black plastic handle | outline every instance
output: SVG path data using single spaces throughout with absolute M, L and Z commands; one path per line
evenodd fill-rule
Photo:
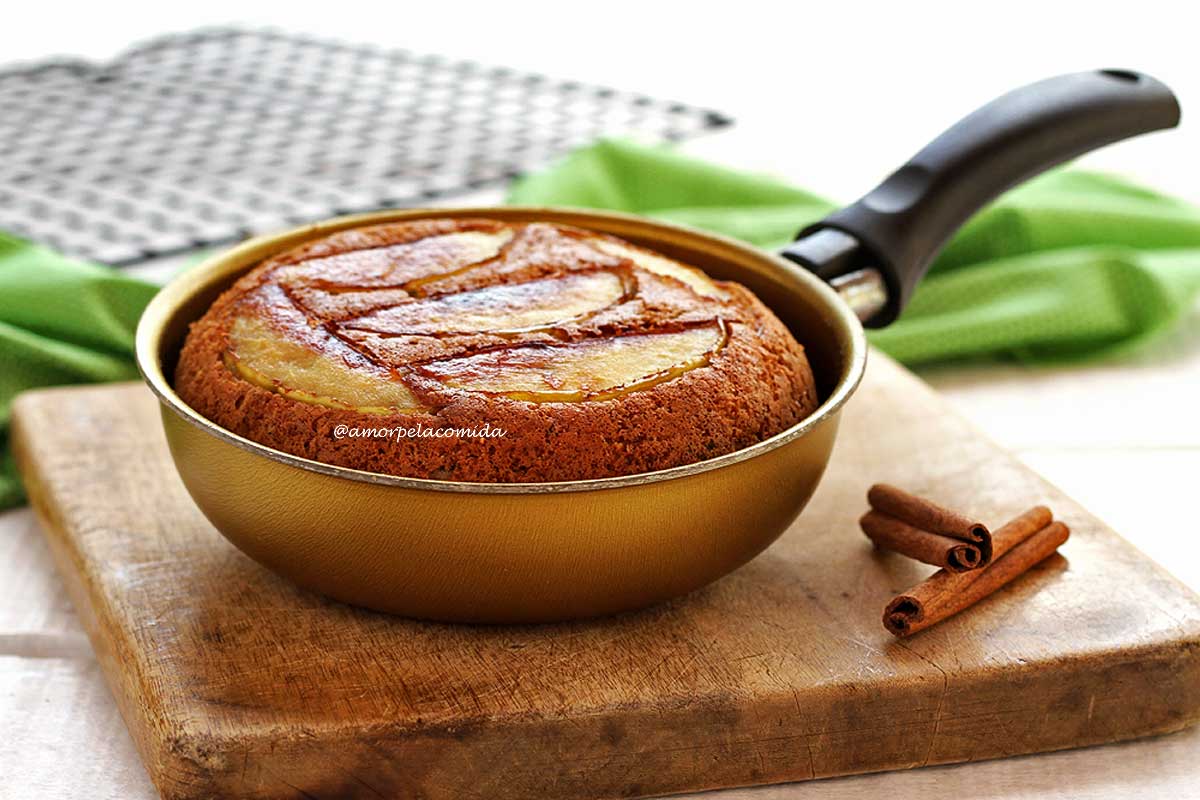
M 828 280 L 872 266 L 882 274 L 889 295 L 883 308 L 864 321 L 868 327 L 883 327 L 894 320 L 910 299 L 913 290 L 948 239 L 966 220 L 1005 190 L 1045 170 L 1094 149 L 1136 135 L 1177 125 L 1180 117 L 1179 103 L 1167 86 L 1144 74 L 1121 70 L 1104 70 L 1064 75 L 1035 83 L 1008 93 L 959 121 L 863 198 L 805 229 L 782 254 Z

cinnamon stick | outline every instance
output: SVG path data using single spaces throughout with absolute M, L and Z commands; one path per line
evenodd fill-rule
M 996 531 L 993 538 L 994 561 L 983 569 L 960 573 L 941 570 L 908 592 L 893 599 L 884 611 L 883 625 L 896 636 L 908 636 L 937 623 L 987 597 L 1054 553 L 1069 538 L 1069 530 L 1062 522 L 1053 521 L 1049 508 L 1038 506 L 1025 512 Z
M 898 552 L 920 561 L 938 566 L 951 572 L 958 573 L 979 568 L 982 561 L 981 548 L 975 544 L 917 528 L 892 516 L 872 510 L 859 519 L 861 529 L 878 547 Z
M 979 550 L 979 567 L 986 566 L 994 557 L 993 537 L 985 525 L 962 514 L 888 484 L 875 484 L 868 490 L 868 500 L 872 508 L 917 529 L 970 543 Z M 915 558 L 920 557 L 903 550 L 898 551 Z

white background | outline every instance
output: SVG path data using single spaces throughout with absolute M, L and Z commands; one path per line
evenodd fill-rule
M 52 53 L 110 57 L 134 40 L 189 27 L 238 21 L 532 69 L 715 107 L 737 116 L 739 148 L 723 159 L 780 174 L 835 199 L 851 200 L 964 112 L 1013 87 L 1061 72 L 1121 66 L 1149 72 L 1172 86 L 1200 118 L 1200 36 L 1193 2 L 957 2 L 819 3 L 749 0 L 666 2 L 615 0 L 597 3 L 404 1 L 272 2 L 62 2 L 58 0 L 22 0 L 6 9 L 3 59 L 37 59 Z M 1124 144 L 1087 159 L 1091 164 L 1136 175 L 1158 185 L 1196 196 L 1200 122 L 1189 131 Z

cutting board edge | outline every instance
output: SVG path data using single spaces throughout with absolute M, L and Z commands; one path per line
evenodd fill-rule
M 522 726 L 542 730 L 534 737 L 525 732 L 519 738 L 549 741 L 565 734 L 579 735 L 581 719 L 530 718 L 516 726 L 497 725 L 474 737 L 470 724 L 364 739 L 361 732 L 348 731 L 339 736 L 300 737 L 282 741 L 265 731 L 257 741 L 179 732 L 155 746 L 151 720 L 137 714 L 127 716 L 152 779 L 164 798 L 183 800 L 232 795 L 254 798 L 285 796 L 295 787 L 284 779 L 290 765 L 307 758 L 359 764 L 363 758 L 379 760 L 373 768 L 367 761 L 365 774 L 387 772 L 386 761 L 436 765 L 449 761 L 451 766 L 429 777 L 446 791 L 430 797 L 455 797 L 476 787 L 502 780 L 506 791 L 496 797 L 616 798 L 649 796 L 800 781 L 985 760 L 1086 747 L 1172 733 L 1200 722 L 1200 711 L 1194 704 L 1187 716 L 1163 716 L 1115 735 L 1045 739 L 989 752 L 936 752 L 928 731 L 914 742 L 915 751 L 929 753 L 923 758 L 900 755 L 833 768 L 813 768 L 811 744 L 826 735 L 821 732 L 796 733 L 768 740 L 742 739 L 680 757 L 679 761 L 705 763 L 707 774 L 703 783 L 678 777 L 688 769 L 662 771 L 668 778 L 659 783 L 597 785 L 624 773 L 623 765 L 633 759 L 654 759 L 660 755 L 650 748 L 626 750 L 631 741 L 607 742 L 613 726 L 629 727 L 630 718 L 611 710 L 586 721 L 594 741 L 589 753 L 604 770 L 579 770 L 571 783 L 558 779 L 549 784 L 529 779 L 529 771 L 551 773 L 558 760 L 551 747 L 537 752 L 511 750 L 509 743 Z M 666 725 L 682 728 L 713 724 L 706 708 L 669 716 Z M 515 775 L 497 765 L 511 762 L 476 758 L 480 749 L 521 761 L 522 769 Z M 341 796 L 347 785 L 304 785 L 311 796 Z M 248 793 L 241 765 L 247 760 L 256 764 L 256 787 Z M 793 742 L 790 755 L 763 756 L 764 749 L 778 748 L 781 737 Z M 973 745 L 986 747 L 1008 734 L 1005 724 L 996 725 L 993 738 L 975 739 Z M 645 745 L 655 739 L 653 728 L 631 738 Z M 896 736 L 912 734 L 912 725 L 897 724 L 893 729 Z M 773 698 L 781 707 L 792 704 L 791 696 L 785 693 Z M 1200 661 L 1193 659 L 1191 675 L 1200 678 Z M 765 699 L 750 710 L 764 711 L 772 704 Z M 746 771 L 744 764 L 761 764 L 763 772 Z M 818 761 L 828 756 L 828 747 L 816 749 Z M 134 701 L 127 695 L 122 706 L 123 716 Z M 104 669 L 111 681 L 115 666 L 109 663 Z M 934 718 L 928 726 L 935 731 L 939 721 Z M 878 729 L 882 737 L 890 738 L 886 728 Z
M 148 731 L 149 709 L 144 705 L 139 709 L 129 683 L 129 675 L 117 665 L 121 658 L 114 643 L 126 651 L 124 656 L 141 677 L 145 669 L 134 647 L 130 647 L 111 614 L 95 601 L 101 593 L 91 591 L 86 584 L 91 572 L 79 561 L 78 554 L 68 541 L 65 525 L 45 496 L 49 489 L 44 483 L 31 454 L 33 443 L 25 432 L 25 418 L 33 412 L 25 411 L 26 406 L 34 406 L 39 398 L 92 387 L 72 387 L 33 390 L 22 394 L 14 400 L 11 433 L 12 452 L 30 503 L 67 594 L 92 647 L 110 693 L 142 759 L 143 766 L 163 798 L 182 797 L 160 782 L 162 760 Z M 102 624 L 108 624 L 115 633 L 112 643 L 103 636 L 100 629 Z

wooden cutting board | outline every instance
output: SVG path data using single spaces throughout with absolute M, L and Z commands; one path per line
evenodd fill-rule
M 921 766 L 1094 744 L 1176 730 L 1200 719 L 1200 599 L 1073 502 L 951 413 L 941 398 L 910 374 L 876 352 L 862 389 L 849 405 L 830 470 L 806 512 L 773 547 L 744 568 L 693 595 L 653 609 L 594 622 L 532 627 L 481 627 L 421 623 L 345 607 L 289 585 L 238 553 L 201 517 L 172 469 L 150 393 L 136 384 L 27 393 L 16 404 L 14 438 L 24 475 L 59 566 L 147 768 L 164 797 L 315 798 L 380 797 L 466 798 L 637 796 Z M 879 623 L 884 603 L 931 571 L 904 558 L 874 552 L 855 526 L 869 482 L 889 481 L 977 514 L 994 525 L 1037 501 L 1048 504 L 1074 531 L 1063 553 L 961 616 L 903 642 L 892 639 Z

